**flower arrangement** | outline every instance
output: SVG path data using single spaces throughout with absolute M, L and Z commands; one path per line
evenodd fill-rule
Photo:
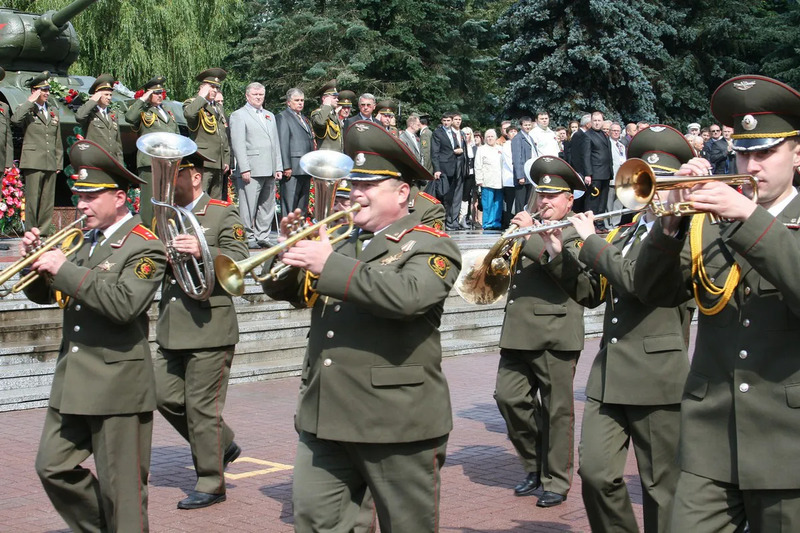
M 87 93 L 80 92 L 75 89 L 67 88 L 55 79 L 51 78 L 49 82 L 51 88 L 50 92 L 52 96 L 56 97 L 58 101 L 64 104 L 75 113 L 90 97 Z
M 2 188 L 0 191 L 0 233 L 7 235 L 21 233 L 23 228 L 24 202 L 24 190 L 19 171 L 16 167 L 11 167 L 4 175 L 2 179 Z
M 132 213 L 138 213 L 140 210 L 140 189 L 137 187 L 130 186 L 127 192 L 127 200 L 126 205 Z

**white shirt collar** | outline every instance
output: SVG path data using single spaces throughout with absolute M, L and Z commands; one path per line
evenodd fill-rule
M 126 222 L 134 216 L 129 212 L 118 221 L 107 228 L 100 230 L 106 239 L 100 245 L 104 243 L 109 241 L 112 235 Z
M 794 197 L 798 195 L 798 192 L 793 186 L 789 195 L 783 200 L 777 204 L 775 204 L 768 209 L 769 212 L 773 217 L 777 217 L 794 198 Z
M 200 195 L 189 204 L 183 207 L 191 212 L 194 208 L 203 197 L 205 194 L 203 191 Z

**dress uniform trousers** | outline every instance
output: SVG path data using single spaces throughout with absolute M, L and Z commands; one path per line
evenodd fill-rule
M 219 200 L 227 200 L 227 192 L 224 181 L 222 170 L 219 168 L 214 168 L 204 167 L 203 174 L 203 189 L 211 198 Z
M 29 169 L 23 169 L 25 188 L 25 225 L 26 229 L 38 227 L 44 235 L 49 234 L 49 227 L 52 222 L 55 198 L 56 171 L 49 171 Z
M 203 350 L 169 350 L 159 347 L 154 363 L 159 411 L 167 420 L 191 445 L 193 463 L 197 474 L 196 491 L 212 494 L 221 494 L 225 492 L 225 485 L 223 460 L 225 451 L 233 441 L 234 433 L 222 418 L 227 391 L 229 373 L 234 353 L 234 346 Z
M 570 487 L 573 470 L 574 424 L 573 378 L 580 351 L 535 350 L 537 351 L 502 349 L 496 382 L 495 399 L 508 428 L 509 436 L 527 472 L 539 472 L 544 490 L 566 495 Z M 535 406 L 535 398 L 538 392 L 541 397 L 542 409 L 540 414 Z
M 154 196 L 152 180 L 152 172 L 151 167 L 140 167 L 138 170 L 138 176 L 146 182 L 139 185 L 140 189 L 140 197 L 139 212 L 142 224 L 152 230 L 155 230 L 154 215 L 154 207 L 151 200 Z M 157 199 L 164 202 L 167 199 Z
M 611 404 L 588 398 L 585 404 L 581 436 L 579 473 L 582 480 L 582 495 L 592 531 L 637 533 L 639 531 L 623 475 L 631 441 L 634 447 L 642 489 L 644 513 L 644 532 L 649 533 L 667 533 L 669 529 L 672 500 L 679 472 L 676 453 L 679 438 L 680 404 L 650 406 Z
M 51 406 L 47 411 L 36 463 L 36 470 L 53 505 L 72 530 L 90 533 L 112 531 L 116 533 L 149 531 L 147 513 L 147 486 L 151 452 L 153 412 L 112 416 L 72 415 L 62 414 Z M 89 455 L 94 455 L 97 477 L 89 469 L 79 466 Z

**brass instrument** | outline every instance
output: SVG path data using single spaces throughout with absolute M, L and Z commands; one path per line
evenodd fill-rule
M 84 222 L 88 216 L 84 215 L 50 237 L 40 244 L 35 251 L 21 258 L 0 273 L 0 298 L 19 292 L 39 278 L 40 274 L 36 271 L 32 271 L 23 276 L 9 289 L 2 288 L 13 276 L 30 267 L 45 253 L 60 245 L 64 254 L 68 256 L 78 251 L 83 244 L 84 239 L 83 231 L 75 226 Z
M 536 226 L 531 226 L 521 229 L 509 234 L 507 238 L 515 239 L 556 229 L 571 226 L 572 222 L 568 220 L 563 220 Z M 593 216 L 595 221 L 602 220 L 616 216 L 622 216 L 638 212 L 644 209 L 646 205 L 636 208 L 626 208 L 598 214 Z
M 294 227 L 286 240 L 260 253 L 238 262 L 225 255 L 218 255 L 214 262 L 218 281 L 225 291 L 234 296 L 241 296 L 244 292 L 244 278 L 249 272 L 255 281 L 261 283 L 269 279 L 278 280 L 289 272 L 291 268 L 277 260 L 268 273 L 259 276 L 253 271 L 256 267 L 285 251 L 301 240 L 317 238 L 320 227 L 327 224 L 331 245 L 349 237 L 353 230 L 353 215 L 361 209 L 361 204 L 355 203 L 345 210 L 330 214 L 333 210 L 336 190 L 341 179 L 349 174 L 354 164 L 353 160 L 345 154 L 330 150 L 317 150 L 303 155 L 299 163 L 304 172 L 312 176 L 314 181 L 316 217 L 317 221 L 314 225 Z M 347 231 L 342 232 L 341 227 L 346 224 L 350 227 Z
M 690 188 L 700 184 L 715 181 L 722 182 L 732 186 L 751 186 L 753 192 L 752 201 L 758 202 L 758 179 L 748 174 L 726 175 L 688 176 L 657 176 L 649 164 L 640 159 L 632 158 L 624 162 L 620 167 L 615 178 L 617 197 L 625 207 L 633 208 L 650 206 L 656 216 L 682 216 L 696 214 L 701 212 L 691 207 L 691 202 L 685 201 L 677 202 L 667 205 L 659 200 L 656 194 L 659 191 L 667 191 Z M 708 216 L 712 223 L 719 223 L 719 218 L 712 214 Z
M 198 148 L 193 141 L 183 136 L 167 132 L 158 132 L 144 135 L 137 140 L 137 148 L 151 158 L 153 189 L 155 197 L 151 199 L 154 206 L 157 234 L 164 243 L 176 281 L 187 295 L 196 300 L 205 300 L 212 294 L 215 280 L 214 263 L 203 230 L 197 219 L 191 211 L 183 207 L 173 205 L 174 187 L 180 170 L 179 165 L 182 158 L 195 152 Z M 197 238 L 201 253 L 200 261 L 191 255 L 178 252 L 173 248 L 173 241 L 179 234 L 189 234 Z
M 315 237 L 323 225 L 329 225 L 342 219 L 349 220 L 350 230 L 336 235 L 330 241 L 332 245 L 350 236 L 353 224 L 353 215 L 361 209 L 361 205 L 356 203 L 344 210 L 334 213 L 310 226 L 305 227 L 288 237 L 282 242 L 260 253 L 238 262 L 223 254 L 218 255 L 214 262 L 218 281 L 224 290 L 233 296 L 241 296 L 245 290 L 244 279 L 249 272 L 255 281 L 260 283 L 270 279 L 278 280 L 289 267 L 281 263 L 275 266 L 265 275 L 259 276 L 254 272 L 255 268 L 277 255 L 290 248 L 299 241 Z M 339 231 L 340 226 L 328 229 L 329 236 L 333 231 Z

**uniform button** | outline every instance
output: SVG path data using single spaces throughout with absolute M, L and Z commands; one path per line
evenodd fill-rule
M 748 356 L 748 352 L 745 350 L 741 350 L 739 353 L 740 360 L 741 359 L 746 359 Z
M 613 300 L 613 304 L 614 302 L 615 304 L 619 302 L 619 299 L 615 297 Z
M 744 319 L 742 323 L 743 326 L 745 327 L 749 327 L 750 325 L 750 320 L 748 319 Z
M 177 284 L 176 283 L 176 280 L 174 279 L 172 279 L 170 283 L 173 285 Z
M 339 312 L 341 308 L 341 307 L 338 303 L 336 306 L 335 304 L 334 310 L 335 312 Z
M 515 289 L 517 288 L 516 284 L 515 284 L 510 288 Z
M 751 289 L 748 285 L 746 288 L 745 286 L 744 293 L 745 295 L 749 295 L 751 293 Z
M 618 322 L 618 318 L 615 317 L 611 319 L 611 323 L 613 324 L 617 324 Z
M 710 279 L 710 282 L 713 282 L 711 283 L 715 282 L 715 278 L 713 277 L 708 278 Z
M 327 338 L 329 338 L 329 339 L 334 337 L 334 332 L 332 331 L 328 331 L 326 334 Z
M 76 311 L 80 311 L 81 310 L 81 306 L 80 304 L 76 304 L 74 307 L 74 308 Z
M 323 365 L 327 367 L 331 366 L 332 362 L 333 361 L 329 358 L 327 358 L 323 361 Z
M 171 297 L 170 300 L 172 302 L 174 302 L 178 299 L 175 297 Z
M 70 351 L 74 353 L 79 351 L 79 348 L 77 346 L 73 346 Z
M 610 341 L 611 344 L 616 344 L 618 341 L 618 339 L 616 338 L 612 338 Z
M 516 273 L 516 274 L 520 274 L 521 272 L 521 270 L 517 270 Z
M 514 303 L 514 300 L 509 300 L 508 303 L 510 305 Z
M 749 391 L 749 385 L 746 383 L 742 383 L 741 385 L 740 383 L 739 390 L 740 392 L 745 393 Z
M 75 325 L 77 326 L 73 326 L 75 327 L 73 328 L 75 332 L 79 332 L 81 328 L 80 327 L 79 325 Z

